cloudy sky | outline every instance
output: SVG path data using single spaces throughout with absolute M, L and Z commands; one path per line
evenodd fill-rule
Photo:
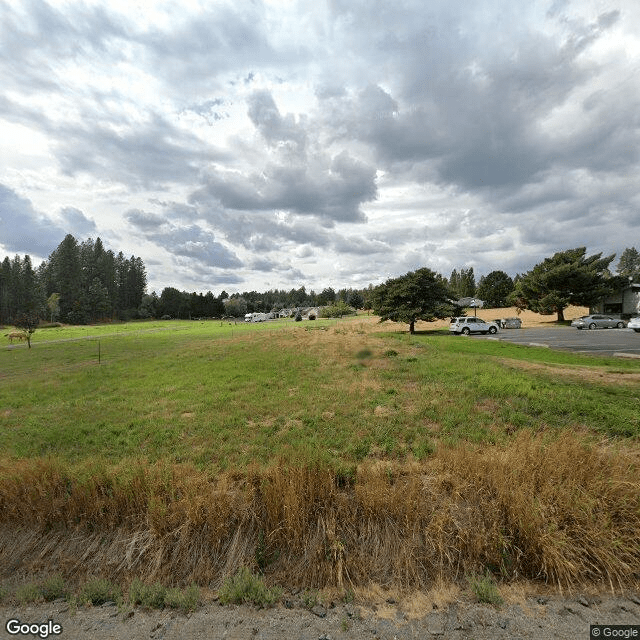
M 29 253 L 35 261 L 47 257 L 68 232 L 80 240 L 100 236 L 108 247 L 141 257 L 147 266 L 150 290 L 173 286 L 190 291 L 228 291 L 365 286 L 425 265 L 448 276 L 452 269 L 472 266 L 477 277 L 498 268 L 514 275 L 559 250 L 585 245 L 589 252 L 617 253 L 640 242 L 640 4 L 635 0 L 477 0 L 473 2 L 330 0 L 283 1 L 0 0 L 0 256 Z

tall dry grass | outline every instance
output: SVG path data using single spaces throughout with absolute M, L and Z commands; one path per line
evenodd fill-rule
M 135 578 L 172 584 L 200 583 L 215 586 L 242 566 L 263 567 L 268 580 L 285 586 L 306 588 L 362 586 L 374 582 L 394 588 L 427 588 L 440 580 L 454 580 L 488 569 L 506 580 L 529 578 L 566 588 L 589 582 L 615 589 L 640 583 L 640 456 L 635 452 L 585 445 L 569 434 L 550 440 L 524 433 L 508 445 L 478 448 L 464 446 L 441 448 L 426 462 L 370 462 L 359 467 L 353 476 L 326 468 L 279 465 L 213 477 L 190 466 L 137 463 L 83 473 L 51 460 L 5 461 L 0 464 L 0 577 L 55 569 L 71 578 L 98 575 L 127 582 Z

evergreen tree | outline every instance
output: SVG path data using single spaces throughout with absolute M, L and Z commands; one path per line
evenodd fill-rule
M 460 274 L 458 290 L 460 297 L 471 297 L 475 296 L 476 290 L 476 285 L 473 267 L 469 267 L 468 269 L 461 269 Z
M 564 321 L 564 309 L 570 305 L 589 306 L 600 298 L 611 293 L 617 282 L 607 276 L 607 269 L 616 254 L 603 258 L 601 253 L 586 258 L 586 247 L 581 247 L 556 253 L 553 257 L 547 258 L 521 277 L 508 301 L 520 308 L 527 309 L 546 315 L 556 313 L 558 321 Z
M 333 288 L 327 286 L 321 293 L 316 296 L 316 301 L 317 305 L 321 306 L 330 305 L 334 303 L 336 299 L 336 294 Z
M 640 253 L 633 247 L 629 248 L 626 248 L 621 255 L 617 268 L 617 272 L 621 277 L 629 278 L 633 281 L 640 282 Z
M 496 308 L 508 306 L 506 301 L 514 288 L 513 280 L 503 271 L 497 270 L 490 273 L 486 276 L 481 276 L 476 292 L 476 296 L 480 299 L 484 301 L 485 308 Z
M 0 324 L 5 324 L 9 323 L 11 315 L 11 304 L 12 294 L 10 273 L 11 275 L 11 263 L 8 257 L 5 258 L 0 266 Z
M 84 320 L 84 313 L 81 308 L 82 289 L 81 288 L 82 278 L 79 246 L 76 240 L 72 235 L 68 234 L 54 252 L 50 258 L 53 268 L 53 278 L 56 289 L 60 294 L 60 316 L 63 321 L 72 323 Z

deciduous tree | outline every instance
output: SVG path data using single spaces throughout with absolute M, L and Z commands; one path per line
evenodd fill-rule
M 442 319 L 452 315 L 454 308 L 451 300 L 452 296 L 446 281 L 443 277 L 427 268 L 422 268 L 397 278 L 390 279 L 373 290 L 371 298 L 373 311 L 380 316 L 380 322 L 391 320 L 397 322 L 408 323 L 410 333 L 414 333 L 416 320 L 433 321 L 438 318 Z

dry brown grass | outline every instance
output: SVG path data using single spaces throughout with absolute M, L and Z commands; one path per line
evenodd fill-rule
M 242 565 L 254 566 L 263 557 L 267 579 L 285 586 L 354 588 L 376 583 L 388 589 L 423 589 L 463 580 L 469 573 L 489 570 L 509 581 L 528 579 L 565 588 L 588 583 L 612 589 L 634 586 L 640 581 L 640 449 L 586 446 L 568 433 L 551 441 L 524 433 L 507 446 L 440 448 L 426 463 L 373 461 L 361 466 L 352 480 L 327 468 L 275 467 L 212 477 L 189 466 L 136 463 L 93 472 L 84 479 L 53 460 L 5 461 L 0 464 L 0 575 L 27 574 L 50 568 L 75 578 L 91 574 L 127 581 L 134 577 L 171 584 L 196 582 L 215 586 Z

